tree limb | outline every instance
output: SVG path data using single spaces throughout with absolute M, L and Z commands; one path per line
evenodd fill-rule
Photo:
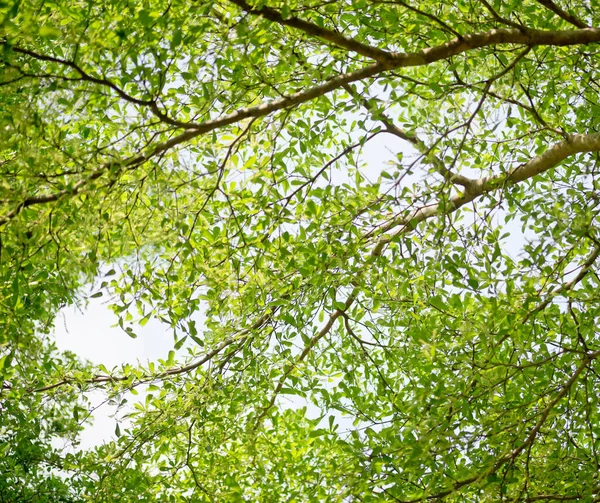
M 284 17 L 278 10 L 264 5 L 258 8 L 252 6 L 244 0 L 228 0 L 232 3 L 236 5 L 246 12 L 263 17 L 275 23 L 297 29 L 307 34 L 327 41 L 332 43 L 336 46 L 357 53 L 384 64 L 392 62 L 392 53 L 363 43 L 359 41 L 345 36 L 338 32 L 317 25 L 294 16 Z
M 191 372 L 211 360 L 229 346 L 236 342 L 244 343 L 252 332 L 260 328 L 271 319 L 273 313 L 265 313 L 251 326 L 233 337 L 228 338 L 223 341 L 212 350 L 207 353 L 198 360 L 186 365 L 169 369 L 156 375 L 147 375 L 140 378 L 135 382 L 135 386 L 148 382 L 159 380 Z M 80 380 L 75 378 L 69 377 L 57 382 L 38 388 L 32 388 L 27 391 L 37 393 L 48 391 L 69 384 L 77 383 L 90 384 L 100 384 L 114 382 L 120 382 L 130 380 L 132 376 L 120 376 L 98 375 L 88 379 Z
M 553 2 L 553 0 L 535 0 L 540 4 L 554 13 L 569 23 L 579 28 L 586 28 L 589 26 L 577 17 L 567 12 Z

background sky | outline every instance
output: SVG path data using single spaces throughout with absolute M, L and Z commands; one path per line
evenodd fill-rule
M 132 340 L 120 327 L 114 327 L 118 319 L 108 307 L 108 303 L 102 298 L 91 299 L 85 310 L 69 307 L 62 309 L 55 322 L 54 338 L 59 349 L 72 351 L 81 358 L 96 364 L 103 364 L 110 370 L 123 364 L 151 361 L 167 358 L 169 350 L 173 349 L 173 337 L 167 326 L 152 319 L 143 327 L 136 326 L 137 338 Z M 81 448 L 87 448 L 102 444 L 115 434 L 116 420 L 112 417 L 116 409 L 107 403 L 102 403 L 104 399 L 101 391 L 88 394 L 92 407 L 99 407 L 93 412 L 94 423 L 86 427 L 81 437 Z M 132 395 L 128 397 L 129 402 L 145 397 L 141 392 L 137 397 Z

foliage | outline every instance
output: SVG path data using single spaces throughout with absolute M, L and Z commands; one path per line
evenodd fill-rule
M 599 326 L 600 182 L 598 12 L 588 0 L 487 1 L 314 0 L 109 0 L 10 0 L 0 3 L 0 383 L 0 501 L 166 501 L 596 501 L 600 500 Z M 174 337 L 173 350 L 165 360 L 115 369 L 98 368 L 57 351 L 48 335 L 59 308 L 83 301 L 88 284 L 95 284 L 94 296 L 108 298 L 126 338 L 151 319 L 160 320 Z M 144 399 L 126 411 L 130 423 L 98 449 L 79 450 L 76 439 L 87 418 L 86 392 L 98 390 L 122 405 L 142 385 L 150 386 Z M 382 164 L 369 147 L 397 149 L 393 162 Z

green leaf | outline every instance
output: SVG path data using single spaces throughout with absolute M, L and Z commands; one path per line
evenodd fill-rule
M 44 25 L 39 28 L 39 34 L 41 37 L 48 38 L 58 38 L 61 34 L 60 30 L 50 26 Z
M 447 310 L 447 306 L 440 296 L 432 296 L 434 297 L 430 297 L 428 301 L 430 305 L 437 309 L 437 310 L 445 312 Z

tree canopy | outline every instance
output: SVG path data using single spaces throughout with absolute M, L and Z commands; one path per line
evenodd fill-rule
M 0 502 L 207 502 L 212 501 L 467 502 L 600 501 L 600 319 L 598 260 L 600 253 L 600 57 L 600 10 L 588 0 L 255 0 L 7 0 L 0 9 Z M 106 299 L 127 339 L 149 320 L 159 320 L 173 339 L 173 349 L 164 360 L 107 369 L 58 350 L 50 334 L 58 311 L 67 305 L 85 305 L 92 284 L 92 296 Z M 120 406 L 125 420 L 112 439 L 94 449 L 79 449 L 78 438 L 89 419 L 88 394 L 95 389 Z M 386 164 L 364 153 L 374 143 L 395 153 Z

